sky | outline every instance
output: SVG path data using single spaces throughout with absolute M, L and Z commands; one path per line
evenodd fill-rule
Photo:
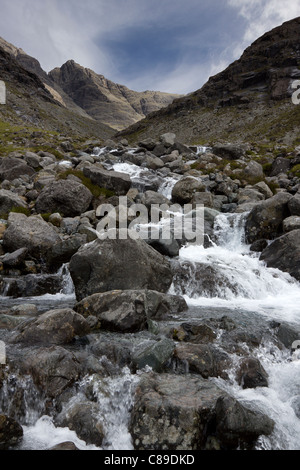
M 231 63 L 239 58 L 246 47 L 263 34 L 284 22 L 300 15 L 300 0 L 42 0 L 0 0 L 0 37 L 22 49 L 28 54 L 38 59 L 43 69 L 47 72 L 71 59 L 83 66 L 89 68 L 111 80 L 136 91 L 154 90 L 182 94 L 186 94 L 197 90 L 213 75 L 223 70 Z

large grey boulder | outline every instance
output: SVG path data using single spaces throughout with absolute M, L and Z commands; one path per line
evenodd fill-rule
M 221 144 L 215 144 L 215 145 L 212 149 L 212 153 L 222 158 L 223 158 L 231 160 L 237 160 L 244 156 L 248 147 L 247 146 L 246 144 L 233 144 L 229 143 L 227 144 L 223 144 L 219 143 Z
M 131 415 L 130 428 L 135 450 L 199 450 L 205 447 L 207 427 L 209 417 L 213 412 L 217 399 L 225 393 L 210 381 L 190 375 L 158 374 L 151 373 L 142 377 L 136 391 L 135 402 Z
M 8 190 L 6 190 L 2 189 L 1 191 L 0 189 L 0 215 L 2 215 L 6 214 L 10 212 L 12 208 L 22 208 L 26 209 L 27 205 L 23 199 L 22 199 L 16 194 Z
M 276 268 L 284 272 L 288 273 L 295 278 L 300 281 L 300 230 L 294 230 L 280 237 L 271 243 L 262 253 L 259 259 L 265 261 L 268 267 Z
M 78 252 L 71 258 L 69 266 L 70 273 L 74 283 L 77 299 L 80 300 L 93 294 L 115 290 L 144 289 L 155 290 L 161 292 L 167 292 L 172 282 L 172 274 L 169 261 L 151 247 L 142 239 L 134 240 L 130 238 L 124 240 L 118 239 L 115 240 L 107 238 L 106 240 L 97 240 L 80 248 Z
M 82 184 L 74 180 L 70 179 L 71 180 L 63 180 L 55 181 L 45 187 L 40 194 L 36 202 L 36 210 L 40 213 L 52 213 L 57 212 L 66 217 L 74 217 L 83 213 L 88 209 L 92 200 L 93 196 L 89 189 Z
M 190 203 L 195 193 L 204 192 L 206 188 L 204 183 L 200 180 L 193 177 L 184 177 L 176 183 L 172 191 L 172 202 L 180 204 L 185 204 Z
M 49 345 L 61 345 L 71 343 L 76 336 L 84 336 L 90 332 L 90 327 L 88 322 L 83 316 L 69 308 L 49 311 L 41 315 L 37 318 L 25 323 L 18 328 L 13 339 L 14 343 L 24 343 L 32 345 L 40 344 Z
M 104 430 L 103 425 L 99 417 L 99 404 L 91 401 L 83 400 L 75 402 L 71 400 L 71 402 L 66 404 L 61 412 L 55 419 L 55 424 L 60 427 L 67 427 L 71 430 L 76 432 L 77 436 L 88 444 L 92 444 L 98 447 L 101 447 L 104 436 Z
M 117 195 L 126 195 L 131 186 L 131 182 L 130 177 L 126 174 L 113 171 L 109 171 L 91 164 L 90 166 L 84 168 L 83 171 L 84 175 L 91 179 L 92 183 L 111 191 L 112 191 Z
M 262 435 L 270 435 L 273 431 L 275 424 L 273 420 L 261 412 L 255 411 L 245 407 L 235 399 L 233 397 L 223 396 L 218 399 L 216 406 L 216 435 L 222 444 L 224 450 L 235 450 L 239 448 L 242 450 L 253 450 L 257 439 Z
M 97 317 L 100 321 L 102 328 L 111 331 L 132 332 L 141 330 L 145 328 L 149 319 L 161 320 L 166 318 L 170 314 L 177 314 L 188 309 L 187 304 L 183 297 L 170 295 L 150 290 L 127 290 L 123 291 L 117 290 L 94 294 L 84 299 L 75 305 L 74 309 L 86 318 L 91 315 Z
M 21 177 L 25 175 L 31 176 L 35 174 L 35 171 L 29 166 L 27 164 L 24 160 L 18 158 L 10 157 L 1 158 L 0 169 L 0 181 L 8 180 L 11 181 L 17 178 Z
M 247 218 L 245 227 L 246 233 L 246 238 L 249 244 L 257 240 L 262 239 L 267 239 L 271 240 L 277 237 L 283 233 L 283 220 L 290 215 L 288 204 L 292 197 L 289 193 L 282 192 L 254 206 Z
M 65 390 L 73 385 L 81 377 L 81 365 L 73 352 L 69 351 L 61 346 L 54 345 L 49 347 L 31 348 L 23 355 L 20 364 L 20 371 L 24 374 L 31 376 L 36 387 L 48 398 L 57 398 Z
M 198 344 L 185 343 L 181 344 L 178 344 L 175 351 L 174 356 L 178 363 L 179 368 L 181 363 L 188 367 L 188 369 L 191 373 L 195 373 L 200 375 L 206 379 L 209 377 L 218 377 L 227 378 L 226 372 L 231 364 L 231 360 L 227 353 L 225 353 L 213 345 L 209 344 Z
M 270 435 L 274 428 L 274 422 L 263 413 L 249 409 L 228 395 L 213 382 L 191 375 L 159 374 L 152 373 L 142 376 L 136 391 L 135 401 L 129 427 L 133 440 L 135 450 L 149 450 L 153 451 L 170 450 L 202 450 L 209 449 L 212 442 L 216 443 L 213 448 L 221 450 L 254 449 L 258 438 L 263 435 Z
M 11 252 L 18 250 L 21 248 L 27 248 L 29 253 L 35 258 L 39 258 L 47 252 L 55 243 L 60 241 L 60 237 L 56 232 L 53 227 L 43 220 L 43 219 L 40 215 L 27 217 L 25 214 L 11 213 L 8 220 L 8 226 L 3 237 L 3 245 L 5 250 Z

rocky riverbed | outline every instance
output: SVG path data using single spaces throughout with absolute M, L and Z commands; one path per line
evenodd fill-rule
M 174 133 L 163 134 L 158 142 L 148 139 L 131 148 L 125 140 L 75 151 L 64 142 L 63 156 L 58 158 L 48 153 L 16 152 L 0 160 L 1 311 L 0 316 L 0 334 L 2 358 L 0 381 L 0 446 L 5 449 L 48 449 L 52 448 L 164 450 L 299 449 L 297 433 L 300 429 L 299 359 L 296 353 L 300 338 L 300 206 L 299 149 L 266 149 L 261 146 L 220 144 L 208 147 L 188 146 L 178 142 Z M 163 226 L 176 205 L 182 208 L 189 203 L 190 212 L 182 217 L 192 221 L 191 227 L 198 229 L 195 213 L 202 207 L 203 224 L 202 243 L 194 243 L 184 233 L 180 236 L 173 230 L 166 237 Z M 104 203 L 115 210 L 116 237 L 101 239 L 98 229 L 105 216 L 98 210 Z M 138 204 L 146 209 L 150 222 L 134 222 L 133 210 Z M 124 208 L 127 227 L 149 234 L 141 238 L 119 236 L 124 228 Z M 154 226 L 157 237 L 149 235 Z M 159 214 L 153 225 L 150 217 Z

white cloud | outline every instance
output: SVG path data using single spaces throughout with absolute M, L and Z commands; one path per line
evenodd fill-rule
M 228 5 L 236 9 L 241 17 L 245 20 L 247 24 L 240 50 L 254 41 L 266 32 L 283 23 L 296 17 L 300 16 L 300 0 L 228 0 Z
M 43 68 L 47 71 L 71 59 L 104 75 L 109 79 L 138 90 L 153 89 L 182 93 L 186 93 L 200 88 L 208 77 L 224 69 L 229 63 L 238 58 L 246 47 L 265 32 L 287 20 L 300 15 L 300 0 L 226 0 L 222 2 L 217 0 L 132 0 L 56 0 L 1 0 L 0 19 L 0 35 L 4 38 L 40 61 Z M 122 55 L 111 55 L 107 47 L 107 36 L 119 41 L 138 26 L 145 29 L 157 24 L 162 28 L 172 27 L 173 31 L 182 31 L 182 25 L 187 26 L 182 35 L 178 34 L 174 40 L 176 48 L 180 49 L 177 62 L 166 68 L 159 63 L 155 64 L 151 63 L 145 70 L 141 69 L 135 78 L 121 70 Z M 194 55 L 188 51 L 202 45 L 212 53 L 204 58 L 201 53 Z

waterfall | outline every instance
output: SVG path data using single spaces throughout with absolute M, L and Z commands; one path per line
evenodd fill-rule
M 269 318 L 300 323 L 300 283 L 294 279 L 288 274 L 272 268 L 267 268 L 264 262 L 260 261 L 258 254 L 250 252 L 250 247 L 244 242 L 244 226 L 245 214 L 220 214 L 215 220 L 215 240 L 210 247 L 206 249 L 202 246 L 188 245 L 180 249 L 179 262 L 182 268 L 176 273 L 173 288 L 176 294 L 184 295 L 189 304 L 195 306 L 199 305 L 220 306 L 236 309 L 240 307 L 250 311 L 256 311 Z
M 179 257 L 179 263 L 172 288 L 173 293 L 182 294 L 191 308 L 222 309 L 242 315 L 249 331 L 253 325 L 261 321 L 265 323 L 273 320 L 290 323 L 300 331 L 300 284 L 288 274 L 268 267 L 259 260 L 259 255 L 251 252 L 244 239 L 244 221 L 247 214 L 220 214 L 215 221 L 215 237 L 211 247 L 206 249 L 202 246 L 189 245 L 182 248 Z M 280 350 L 273 342 L 265 341 L 252 354 L 257 357 L 268 374 L 269 386 L 244 390 L 235 380 L 235 365 L 229 373 L 231 380 L 215 379 L 219 386 L 245 404 L 266 414 L 275 421 L 274 433 L 269 438 L 261 437 L 257 445 L 257 449 L 276 450 L 300 450 L 300 354 L 292 356 L 289 349 Z

